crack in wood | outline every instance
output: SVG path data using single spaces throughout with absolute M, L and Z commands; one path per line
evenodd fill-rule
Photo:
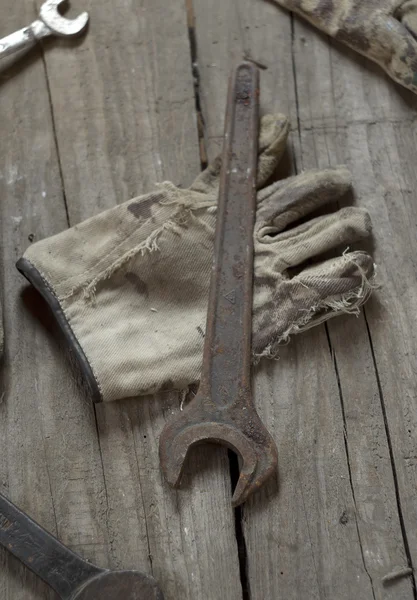
M 240 577 L 242 588 L 242 600 L 251 600 L 250 587 L 250 583 L 248 573 L 248 558 L 245 535 L 243 529 L 243 506 L 239 506 L 234 509 L 235 525 L 235 532 L 237 544 L 239 564 Z M 234 451 L 228 450 L 228 455 L 229 461 L 232 490 L 234 489 L 240 476 L 238 459 Z
M 405 553 L 407 558 L 407 566 L 412 569 L 412 586 L 414 599 L 417 600 L 417 590 L 413 564 L 403 513 L 399 488 L 397 472 L 393 450 L 391 437 L 386 410 L 385 402 L 378 368 L 370 329 L 365 310 L 364 311 L 364 316 L 375 373 L 383 417 L 387 442 L 389 451 L 390 460 L 393 476 L 394 485 L 398 514 L 403 540 Z
M 208 166 L 208 162 L 204 136 L 205 125 L 202 111 L 200 93 L 200 77 L 197 52 L 197 43 L 195 25 L 195 19 L 192 0 L 186 0 L 188 33 L 189 39 L 190 53 L 192 72 L 194 87 L 195 107 L 197 115 L 197 125 L 199 141 L 199 145 L 201 169 L 203 170 Z
M 56 126 L 56 122 L 53 102 L 52 97 L 52 92 L 49 77 L 45 56 L 44 49 L 42 44 L 40 41 L 40 48 L 41 58 L 45 75 L 47 95 L 49 103 L 51 122 L 51 129 L 56 152 L 58 170 L 66 216 L 68 228 L 70 225 L 70 221 L 67 198 L 64 181 L 64 174 L 60 151 Z
M 298 133 L 298 137 L 300 148 L 302 147 L 301 128 L 301 121 L 299 105 L 299 100 L 297 80 L 296 62 L 295 53 L 295 29 L 294 16 L 291 12 L 290 16 L 291 22 L 291 63 L 293 75 L 294 88 L 294 92 L 296 108 L 297 126 Z M 296 160 L 295 153 L 293 153 L 294 168 L 296 173 L 302 170 L 297 168 Z
M 342 415 L 344 432 L 344 443 L 349 480 L 353 503 L 355 510 L 355 523 L 364 571 L 369 579 L 371 587 L 373 599 L 376 600 L 374 584 L 372 577 L 367 567 L 362 539 L 357 517 L 358 513 L 354 486 L 353 481 L 352 472 L 348 442 L 346 415 L 343 395 L 336 355 L 332 346 L 329 332 L 327 324 L 325 326 L 327 338 L 331 355 L 336 378 Z M 341 524 L 347 524 L 345 510 L 340 520 Z
M 100 461 L 101 465 L 101 469 L 103 474 L 103 483 L 105 495 L 106 508 L 105 511 L 105 520 L 106 528 L 109 538 L 110 555 L 112 560 L 111 568 L 121 568 L 116 559 L 116 553 L 114 547 L 114 538 L 110 521 L 109 516 L 110 510 L 109 501 L 109 497 L 105 472 L 103 454 L 101 443 L 100 434 L 99 424 L 97 414 L 97 408 L 98 407 L 94 406 L 94 420 L 97 438 L 98 448 Z

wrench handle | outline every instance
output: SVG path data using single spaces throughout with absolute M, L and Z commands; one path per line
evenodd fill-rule
M 24 50 L 28 50 L 35 46 L 38 40 L 51 34 L 51 32 L 47 26 L 41 21 L 37 20 L 29 26 L 13 33 L 4 38 L 0 39 L 0 61 L 5 58 L 13 54 L 23 52 Z
M 222 167 L 215 237 L 215 256 L 211 280 L 200 392 L 220 408 L 243 402 L 250 393 L 251 342 L 253 278 L 253 235 L 256 207 L 256 187 L 259 123 L 259 71 L 253 63 L 243 62 L 238 65 L 231 76 L 227 106 Z
M 88 563 L 61 543 L 12 503 L 0 494 L 0 544 L 17 558 L 58 593 L 63 600 L 68 600 L 81 585 L 91 578 L 104 572 L 104 570 Z

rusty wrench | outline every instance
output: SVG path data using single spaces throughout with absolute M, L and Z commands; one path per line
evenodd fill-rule
M 2 495 L 0 493 L 0 544 L 9 551 L 58 593 L 62 600 L 163 600 L 163 595 L 153 578 L 137 571 L 111 571 L 94 566 L 86 561 L 66 547 Z
M 82 33 L 85 29 L 87 25 L 89 17 L 88 13 L 84 12 L 75 19 L 71 20 L 64 17 L 58 12 L 58 7 L 67 0 L 46 0 L 40 9 L 39 19 L 35 20 L 32 24 L 0 40 L 0 64 L 2 59 L 15 53 L 19 53 L 32 47 L 41 39 L 47 36 L 54 35 L 63 37 L 74 36 Z
M 161 465 L 167 480 L 173 486 L 179 485 L 184 462 L 189 449 L 196 444 L 211 442 L 222 444 L 237 452 L 243 463 L 232 501 L 234 507 L 240 504 L 277 470 L 277 451 L 275 443 L 258 416 L 252 399 L 250 374 L 251 352 L 253 253 L 253 234 L 256 204 L 256 180 L 259 115 L 259 71 L 252 63 L 239 64 L 231 77 L 227 109 L 222 168 L 215 240 L 215 254 L 210 291 L 201 383 L 197 394 L 184 411 L 178 414 L 163 430 L 160 440 L 160 455 Z

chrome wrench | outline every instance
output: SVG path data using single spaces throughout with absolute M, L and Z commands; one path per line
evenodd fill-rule
M 87 27 L 89 16 L 87 12 L 84 12 L 75 19 L 68 19 L 62 16 L 58 11 L 58 7 L 66 2 L 66 0 L 46 0 L 40 9 L 39 18 L 30 25 L 1 39 L 0 40 L 0 67 L 3 59 L 16 53 L 20 53 L 33 47 L 40 40 L 45 37 L 53 35 L 64 37 L 72 37 L 81 34 Z

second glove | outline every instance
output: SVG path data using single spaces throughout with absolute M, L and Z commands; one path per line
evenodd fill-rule
M 395 81 L 417 93 L 417 0 L 274 0 L 279 4 L 299 14 L 323 31 L 379 64 Z

